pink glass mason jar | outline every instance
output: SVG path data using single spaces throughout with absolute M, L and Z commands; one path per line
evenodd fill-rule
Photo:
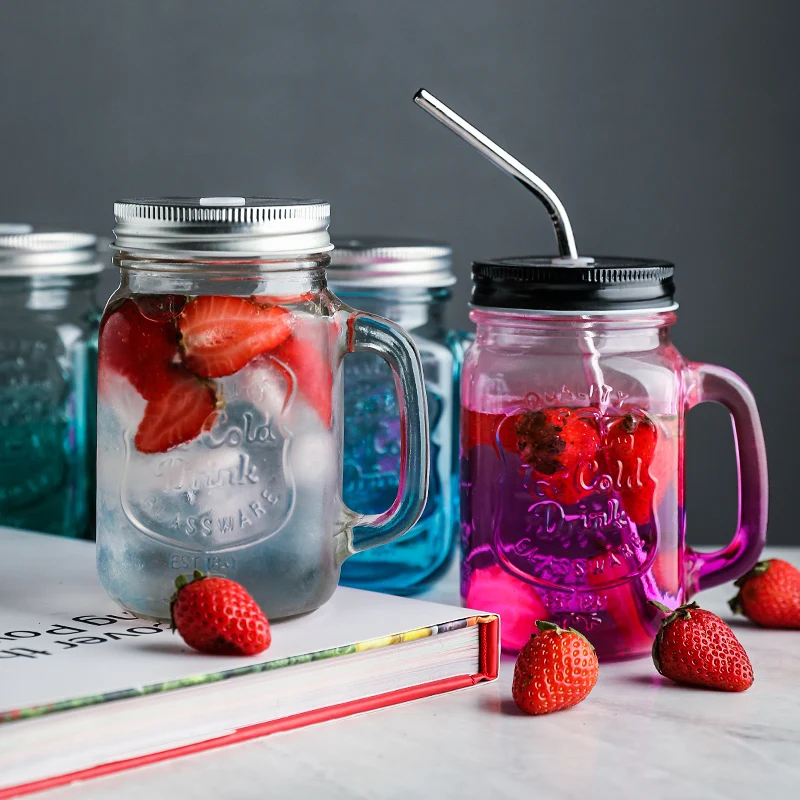
M 503 650 L 515 652 L 526 642 L 539 618 L 584 632 L 604 659 L 644 656 L 649 652 L 662 614 L 647 601 L 675 607 L 696 592 L 739 577 L 755 563 L 764 545 L 767 519 L 767 465 L 763 436 L 754 397 L 743 381 L 725 368 L 686 360 L 670 341 L 670 329 L 675 320 L 673 265 L 661 261 L 599 258 L 567 263 L 563 259 L 519 258 L 473 264 L 473 319 L 477 337 L 465 356 L 462 383 L 461 480 L 462 492 L 462 594 L 467 605 L 501 613 Z M 731 414 L 737 445 L 739 476 L 739 523 L 731 543 L 715 553 L 699 553 L 686 545 L 684 502 L 684 422 L 686 411 L 704 401 L 721 403 Z

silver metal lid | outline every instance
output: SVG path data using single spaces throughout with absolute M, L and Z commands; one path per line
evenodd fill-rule
M 33 226 L 26 223 L 6 223 L 0 222 L 0 235 L 22 234 L 29 233 L 33 230 Z
M 453 285 L 457 280 L 452 271 L 452 248 L 448 245 L 437 241 L 392 237 L 334 237 L 334 250 L 327 274 L 329 284 L 343 289 L 416 287 L 425 288 L 441 288 Z
M 30 233 L 6 234 L 0 233 L 0 277 L 52 276 L 68 276 L 85 275 L 102 272 L 103 267 L 97 248 L 97 238 L 92 234 L 73 232 L 34 232 Z
M 118 250 L 176 255 L 225 257 L 263 257 L 277 255 L 320 253 L 331 249 L 328 227 L 330 219 L 330 204 L 321 200 L 251 197 L 218 197 L 196 198 L 165 197 L 124 200 L 114 204 L 115 222 L 113 247 Z

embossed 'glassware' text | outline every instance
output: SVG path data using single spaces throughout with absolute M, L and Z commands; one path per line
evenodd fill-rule
M 117 204 L 117 262 L 121 269 L 121 287 L 109 301 L 99 330 L 97 567 L 104 587 L 117 602 L 141 616 L 167 619 L 175 577 L 195 570 L 230 577 L 245 586 L 271 620 L 313 610 L 328 599 L 336 587 L 342 562 L 352 554 L 393 540 L 413 525 L 424 507 L 428 465 L 426 408 L 420 361 L 410 337 L 389 321 L 350 309 L 326 288 L 328 205 L 319 202 L 232 198 L 170 199 Z M 381 514 L 359 514 L 342 503 L 342 361 L 356 350 L 382 355 L 397 378 L 404 421 L 400 457 L 401 487 Z M 174 242 L 181 232 L 189 241 Z
M 535 621 L 548 618 L 586 634 L 601 658 L 622 658 L 647 655 L 660 618 L 650 599 L 674 608 L 685 596 L 743 575 L 757 560 L 765 542 L 767 519 L 767 466 L 764 439 L 753 394 L 739 377 L 722 367 L 685 361 L 668 340 L 675 304 L 674 264 L 658 259 L 580 255 L 565 206 L 546 182 L 424 88 L 413 96 L 416 103 L 538 198 L 550 214 L 559 254 L 474 261 L 472 300 L 478 335 L 466 355 L 462 383 L 462 593 L 469 606 L 501 613 L 502 646 L 517 652 L 536 630 Z M 730 411 L 736 440 L 739 472 L 739 519 L 732 542 L 717 552 L 699 554 L 685 544 L 683 493 L 683 421 L 686 410 L 703 401 L 719 402 Z
M 669 327 L 675 320 L 674 312 L 634 312 L 620 316 L 566 316 L 479 309 L 471 313 L 477 325 L 477 338 L 465 356 L 462 390 L 462 594 L 468 606 L 502 612 L 504 650 L 519 651 L 532 633 L 534 620 L 545 619 L 586 634 L 602 659 L 647 655 L 662 617 L 650 599 L 674 608 L 693 593 L 739 574 L 760 550 L 765 527 L 763 442 L 752 396 L 739 378 L 724 369 L 686 361 L 670 342 Z M 705 399 L 724 403 L 735 418 L 742 474 L 743 503 L 739 530 L 731 546 L 713 554 L 696 553 L 685 545 L 683 437 L 685 411 Z
M 167 372 L 164 400 L 188 416 L 177 390 L 185 379 L 187 403 L 204 404 L 203 417 L 187 429 L 186 440 L 172 445 L 168 428 L 181 422 L 159 406 L 162 397 L 156 363 L 148 363 L 141 392 L 132 371 L 118 368 L 115 353 L 124 335 L 128 346 L 147 347 L 137 341 L 133 326 L 154 324 L 153 331 L 174 337 L 174 362 L 180 364 L 179 339 L 184 310 L 201 297 L 212 297 L 223 308 L 228 299 L 260 308 L 248 295 L 158 295 L 133 293 L 129 277 L 108 307 L 101 326 L 98 411 L 99 457 L 99 561 L 102 575 L 113 596 L 138 613 L 162 617 L 175 576 L 197 569 L 231 577 L 249 586 L 257 586 L 256 599 L 275 616 L 300 611 L 297 593 L 287 593 L 287 584 L 306 585 L 312 590 L 301 602 L 321 603 L 336 581 L 335 547 L 320 548 L 319 530 L 337 530 L 339 513 L 335 491 L 340 465 L 331 407 L 335 307 L 326 293 L 308 292 L 302 297 L 284 299 L 280 306 L 294 317 L 291 350 L 285 344 L 251 360 L 231 374 L 211 379 L 196 377 L 188 368 Z M 143 432 L 152 430 L 151 441 L 144 442 Z

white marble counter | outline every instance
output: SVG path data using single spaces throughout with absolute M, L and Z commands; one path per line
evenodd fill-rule
M 765 631 L 744 622 L 734 622 L 736 634 L 747 648 L 755 670 L 755 684 L 746 693 L 734 695 L 679 687 L 659 677 L 649 660 L 602 665 L 598 684 L 586 702 L 571 710 L 537 718 L 519 715 L 509 695 L 513 660 L 503 658 L 500 679 L 495 683 L 365 714 L 39 794 L 47 800 L 138 800 L 142 798 L 398 798 L 515 798 L 533 800 L 556 798 L 659 798 L 719 800 L 800 798 L 800 632 Z M 731 620 L 725 601 L 733 594 L 729 586 L 700 595 L 701 604 Z M 450 575 L 431 595 L 431 599 L 457 603 L 455 575 Z M 771 552 L 800 566 L 800 550 Z

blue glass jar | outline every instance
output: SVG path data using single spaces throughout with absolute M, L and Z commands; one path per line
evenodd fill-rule
M 338 296 L 356 308 L 392 319 L 411 333 L 421 355 L 426 384 L 431 438 L 431 462 L 429 494 L 424 513 L 415 527 L 395 542 L 355 555 L 343 563 L 341 581 L 344 585 L 405 595 L 416 594 L 429 586 L 449 566 L 458 536 L 458 385 L 464 337 L 447 329 L 445 311 L 455 279 L 451 269 L 451 247 L 423 240 L 361 237 L 336 239 L 328 274 L 329 285 Z M 354 354 L 344 362 L 345 406 L 343 497 L 348 506 L 370 513 L 382 513 L 394 503 L 399 481 L 400 420 L 392 374 L 384 361 L 369 354 Z
M 101 267 L 94 236 L 88 234 L 44 232 L 12 233 L 16 226 L 0 228 L 0 525 L 77 537 L 91 536 L 94 500 L 94 450 L 97 321 L 99 317 L 94 290 Z

